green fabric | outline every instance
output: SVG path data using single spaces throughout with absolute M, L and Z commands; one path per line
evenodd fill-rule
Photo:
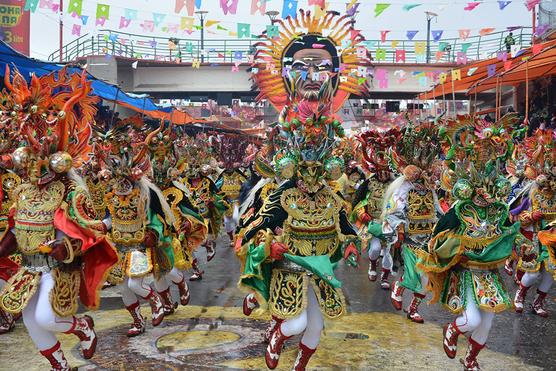
M 414 251 L 410 248 L 403 245 L 402 254 L 404 264 L 404 268 L 403 281 L 400 282 L 401 286 L 410 290 L 414 292 L 422 292 L 423 288 L 421 284 L 421 270 L 417 269 L 416 264 L 418 259 Z
M 203 217 L 197 213 L 183 205 L 179 205 L 179 208 L 182 214 L 185 215 L 191 216 L 196 219 L 202 222 L 204 221 Z
M 385 238 L 382 231 L 382 223 L 372 222 L 370 223 L 369 223 L 367 231 L 368 231 L 368 233 L 377 238 L 383 240 L 385 240 Z
M 364 200 L 360 201 L 353 209 L 353 210 L 350 214 L 349 219 L 351 223 L 355 223 L 357 220 L 357 210 L 367 207 L 369 194 L 368 192 Z
M 310 256 L 301 256 L 291 255 L 286 253 L 283 257 L 289 260 L 318 276 L 323 280 L 335 288 L 340 288 L 343 284 L 334 276 L 334 270 L 337 265 L 332 263 L 328 255 Z
M 172 237 L 169 233 L 165 234 L 165 225 L 160 216 L 159 215 L 148 210 L 147 212 L 147 216 L 149 223 L 146 227 L 156 232 L 158 237 L 158 246 L 159 252 L 162 252 L 163 256 L 168 259 L 172 267 L 174 266 L 174 253 L 172 243 Z
M 267 257 L 265 251 L 264 243 L 257 246 L 251 243 L 249 244 L 243 273 L 240 279 L 240 284 L 250 287 L 261 295 L 267 302 L 269 298 L 269 289 L 271 274 L 271 263 L 265 263 Z

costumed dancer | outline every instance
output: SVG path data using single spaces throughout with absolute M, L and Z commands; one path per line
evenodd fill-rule
M 255 292 L 260 305 L 281 321 L 274 328 L 265 355 L 266 364 L 271 369 L 276 369 L 285 340 L 292 336 L 303 333 L 293 369 L 304 370 L 319 344 L 324 323 L 323 316 L 334 320 L 346 312 L 346 305 L 340 288 L 341 284 L 334 276 L 333 265 L 343 258 L 355 265 L 359 252 L 355 243 L 358 239 L 356 232 L 349 222 L 345 210 L 345 201 L 329 185 L 329 181 L 337 180 L 343 172 L 343 160 L 332 156 L 335 135 L 343 136 L 342 124 L 332 116 L 342 105 L 349 94 L 363 94 L 367 87 L 347 72 L 359 66 L 356 50 L 361 37 L 353 28 L 353 23 L 349 17 L 330 12 L 320 18 L 315 18 L 308 12 L 301 11 L 296 17 L 276 21 L 282 38 L 271 38 L 263 35 L 263 41 L 258 44 L 253 67 L 259 71 L 253 76 L 261 91 L 260 97 L 267 99 L 280 111 L 280 134 L 288 144 L 275 157 L 275 174 L 286 181 L 265 200 L 252 221 L 245 229 L 238 254 L 246 256 L 239 284 L 249 292 Z M 270 62 L 280 71 L 285 70 L 289 73 L 276 74 L 263 66 Z M 341 55 L 336 48 L 344 44 Z M 339 68 L 340 64 L 346 66 L 345 70 Z M 351 44 L 345 42 L 351 38 Z
M 388 164 L 388 150 L 402 139 L 402 132 L 397 128 L 392 128 L 385 131 L 371 130 L 362 133 L 358 138 L 362 146 L 362 165 L 370 174 L 359 187 L 353 202 L 353 210 L 350 216 L 350 221 L 358 226 L 368 238 L 368 253 L 370 262 L 368 272 L 368 277 L 371 282 L 377 281 L 377 273 L 378 261 L 382 251 L 382 266 L 380 280 L 382 289 L 391 289 L 388 279 L 393 267 L 393 259 L 382 233 L 382 226 L 381 217 L 384 192 L 394 178 Z
M 124 305 L 132 317 L 133 321 L 126 335 L 132 337 L 142 334 L 146 329 L 146 322 L 141 313 L 139 298 L 146 300 L 150 303 L 152 326 L 158 326 L 164 318 L 164 307 L 160 295 L 145 282 L 150 275 L 159 280 L 173 268 L 173 255 L 172 236 L 167 232 L 174 224 L 174 216 L 159 189 L 147 179 L 151 166 L 148 156 L 148 144 L 158 132 L 158 129 L 148 134 L 144 142 L 132 145 L 131 138 L 127 135 L 128 129 L 127 125 L 119 125 L 113 129 L 111 137 L 112 146 L 102 165 L 101 177 L 106 184 L 105 202 L 108 212 L 104 222 L 108 226 L 110 240 L 115 244 L 119 254 L 119 263 L 110 273 L 110 280 L 114 283 L 118 284 Z
M 12 166 L 11 155 L 17 147 L 19 140 L 18 128 L 16 124 L 17 113 L 14 109 L 14 101 L 8 92 L 2 91 L 2 104 L 0 116 L 0 234 L 4 234 L 8 226 L 9 211 L 14 202 L 13 191 L 21 184 L 21 178 L 11 168 Z M 21 263 L 21 254 L 17 253 L 9 256 L 0 258 L 0 290 L 2 289 L 9 278 L 18 271 L 19 266 Z M 0 335 L 12 331 L 15 327 L 15 322 L 21 315 L 21 313 L 14 315 L 5 311 L 0 308 Z
M 418 307 L 426 295 L 427 277 L 416 266 L 418 252 L 426 248 L 431 236 L 434 226 L 442 212 L 438 199 L 436 191 L 441 169 L 439 157 L 441 150 L 436 123 L 428 122 L 417 125 L 409 124 L 403 131 L 403 139 L 390 149 L 390 156 L 391 166 L 401 174 L 388 188 L 385 193 L 382 217 L 382 232 L 387 244 L 386 249 L 393 253 L 394 249 L 401 248 L 401 254 L 403 258 L 404 270 L 403 276 L 394 285 L 391 292 L 391 302 L 396 310 L 401 310 L 403 306 L 403 293 L 406 288 L 413 292 L 412 300 L 406 310 L 408 319 L 417 323 L 423 323 L 425 319 L 418 313 Z
M 79 337 L 83 358 L 90 359 L 95 352 L 97 341 L 93 320 L 89 315 L 75 316 L 80 303 L 91 310 L 99 307 L 99 291 L 109 270 L 117 261 L 116 250 L 104 239 L 105 225 L 97 219 L 83 181 L 75 171 L 88 157 L 91 150 L 89 142 L 97 97 L 90 96 L 90 83 L 86 82 L 86 73 L 67 75 L 65 70 L 38 78 L 33 74 L 30 86 L 17 71 L 10 82 L 10 70 L 6 67 L 5 84 L 16 104 L 13 113 L 17 118 L 20 133 L 27 145 L 16 150 L 11 157 L 12 165 L 22 173 L 22 182 L 12 193 L 14 202 L 9 213 L 8 226 L 0 241 L 0 256 L 5 257 L 17 250 L 22 254 L 22 262 L 17 272 L 6 283 L 0 293 L 0 309 L 12 314 L 22 312 L 24 323 L 33 342 L 54 370 L 70 370 L 69 366 L 55 334 L 61 332 Z
M 222 222 L 224 213 L 226 209 L 226 205 L 216 185 L 208 175 L 216 166 L 212 153 L 211 144 L 209 138 L 204 134 L 198 134 L 192 137 L 184 136 L 177 144 L 177 150 L 180 158 L 186 158 L 182 165 L 184 176 L 183 182 L 189 194 L 194 206 L 198 211 L 199 215 L 204 219 L 208 226 L 208 232 L 206 240 L 203 244 L 207 251 L 207 262 L 211 261 L 215 255 L 215 241 L 218 236 Z M 201 267 L 197 250 L 195 251 L 192 263 L 193 273 L 190 278 L 191 281 L 196 281 L 202 279 L 204 272 Z
M 481 370 L 476 357 L 484 347 L 490 331 L 494 314 L 512 307 L 511 298 L 505 288 L 499 270 L 511 254 L 514 243 L 528 251 L 533 247 L 519 232 L 520 223 L 512 224 L 509 218 L 509 208 L 506 201 L 511 189 L 510 183 L 503 173 L 504 164 L 513 150 L 507 127 L 466 116 L 448 122 L 444 128 L 451 147 L 446 157 L 447 167 L 443 174 L 443 184 L 449 185 L 456 201 L 448 212 L 438 221 L 429 245 L 429 252 L 421 251 L 418 265 L 429 277 L 433 297 L 431 302 L 440 301 L 449 311 L 460 316 L 444 326 L 444 350 L 449 358 L 456 358 L 458 337 L 464 333 L 468 338 L 468 350 L 461 361 L 465 370 Z
M 525 300 L 528 290 L 539 280 L 539 284 L 531 308 L 533 313 L 542 317 L 548 317 L 548 313 L 545 308 L 545 301 L 547 294 L 553 283 L 556 275 L 556 257 L 554 248 L 556 239 L 555 231 L 553 227 L 556 216 L 556 159 L 555 132 L 551 129 L 538 129 L 531 137 L 525 138 L 522 148 L 527 156 L 527 163 L 524 174 L 531 180 L 531 184 L 526 193 L 515 202 L 516 207 L 510 211 L 521 222 L 522 234 L 536 245 L 535 254 L 520 254 L 518 268 L 526 272 L 522 277 L 514 299 L 515 310 L 519 313 L 523 313 Z
M 179 181 L 181 172 L 179 169 L 186 159 L 178 159 L 174 143 L 177 135 L 172 131 L 172 126 L 170 126 L 153 137 L 149 144 L 154 182 L 162 192 L 175 217 L 175 231 L 171 231 L 172 235 L 172 245 L 174 249 L 174 265 L 171 271 L 155 280 L 155 286 L 164 303 L 165 315 L 173 314 L 175 307 L 174 302 L 171 296 L 169 284 L 173 282 L 178 288 L 181 305 L 188 305 L 190 298 L 190 292 L 185 279 L 186 271 L 192 268 L 193 253 L 206 238 L 208 227 L 189 197 L 188 189 Z
M 223 219 L 225 232 L 226 232 L 232 244 L 234 240 L 234 233 L 238 224 L 239 214 L 239 199 L 241 186 L 247 178 L 244 173 L 240 170 L 249 143 L 239 136 L 222 135 L 214 142 L 217 147 L 216 151 L 220 159 L 220 164 L 224 169 L 219 175 L 216 181 L 217 186 L 223 195 L 228 207 Z

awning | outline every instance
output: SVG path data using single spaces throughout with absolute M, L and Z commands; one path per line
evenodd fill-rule
M 104 100 L 115 102 L 120 105 L 156 119 L 175 119 L 175 124 L 180 124 L 201 123 L 206 121 L 202 119 L 196 119 L 184 112 L 173 109 L 164 109 L 156 105 L 152 100 L 145 96 L 140 96 L 133 94 L 129 94 L 123 91 L 116 86 L 98 79 L 88 73 L 88 78 L 91 82 L 92 92 Z M 3 79 L 5 72 L 5 66 L 9 65 L 10 69 L 17 68 L 22 75 L 29 81 L 33 73 L 39 77 L 59 70 L 66 66 L 61 64 L 45 62 L 30 58 L 16 51 L 4 42 L 0 40 L 0 75 Z M 70 73 L 81 73 L 83 69 L 73 66 L 66 67 Z M 180 113 L 172 113 L 172 110 Z
M 506 62 L 497 58 L 491 58 L 486 60 L 475 62 L 458 68 L 461 72 L 461 79 L 454 81 L 452 87 L 452 77 L 449 70 L 446 80 L 444 84 L 438 84 L 433 88 L 426 92 L 419 95 L 418 100 L 424 100 L 433 99 L 444 95 L 450 96 L 454 93 L 459 93 L 464 92 L 471 93 L 469 89 L 484 79 L 488 78 L 489 74 L 488 66 L 494 65 L 492 73 L 494 72 L 494 76 L 504 71 Z M 523 59 L 532 55 L 532 48 L 525 48 L 513 59 L 508 57 L 507 61 L 511 61 L 513 65 L 520 63 Z M 556 40 L 552 40 L 541 45 L 543 49 L 556 45 Z
M 503 72 L 480 81 L 470 88 L 469 94 L 494 89 L 499 86 L 515 85 L 526 81 L 556 74 L 556 46 L 551 46 L 537 54 L 532 56 L 519 64 Z

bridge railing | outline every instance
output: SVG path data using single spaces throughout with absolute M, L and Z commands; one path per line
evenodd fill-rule
M 110 30 L 100 30 L 96 33 L 83 35 L 62 47 L 62 61 L 73 61 L 79 58 L 95 55 L 106 55 L 119 56 L 134 59 L 172 62 L 179 63 L 190 63 L 196 60 L 206 63 L 232 63 L 239 60 L 246 61 L 249 54 L 253 53 L 255 44 L 259 39 L 206 39 L 203 43 L 198 39 L 157 37 L 133 34 Z M 507 30 L 482 36 L 469 37 L 465 40 L 454 38 L 430 42 L 429 63 L 458 63 L 458 53 L 466 49 L 465 54 L 469 60 L 478 60 L 493 57 L 500 51 L 506 51 L 505 39 L 508 34 Z M 396 51 L 402 49 L 405 53 L 405 63 L 426 63 L 426 40 L 388 40 L 384 42 L 377 40 L 369 40 L 365 43 L 372 53 L 374 64 L 387 63 L 396 63 Z M 532 36 L 530 28 L 521 28 L 513 31 L 516 45 L 526 47 L 530 45 Z M 48 56 L 50 61 L 60 61 L 60 49 Z

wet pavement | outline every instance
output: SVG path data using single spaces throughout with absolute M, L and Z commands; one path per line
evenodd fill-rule
M 218 241 L 217 255 L 214 260 L 204 266 L 204 280 L 190 283 L 191 301 L 187 307 L 180 307 L 175 314 L 167 317 L 161 326 L 154 328 L 149 325 L 145 334 L 131 339 L 125 336 L 130 319 L 115 288 L 105 289 L 100 310 L 92 313 L 96 323 L 99 341 L 96 355 L 89 361 L 82 360 L 75 336 L 60 335 L 63 348 L 71 364 L 82 370 L 164 370 L 266 369 L 263 356 L 265 347 L 261 340 L 268 319 L 265 314 L 256 312 L 248 319 L 240 312 L 244 294 L 236 287 L 239 273 L 239 264 L 225 236 Z M 457 370 L 462 368 L 457 360 L 465 354 L 466 340 L 460 339 L 459 353 L 455 360 L 448 359 L 442 349 L 442 325 L 455 318 L 437 305 L 421 304 L 421 312 L 426 321 L 423 325 L 411 323 L 404 316 L 403 312 L 396 312 L 391 306 L 388 292 L 380 289 L 378 282 L 370 283 L 366 275 L 368 264 L 366 259 L 357 270 L 340 264 L 336 274 L 343 282 L 343 289 L 351 313 L 336 321 L 327 321 L 321 345 L 309 364 L 309 369 L 398 370 Z M 553 300 L 555 290 L 553 287 L 547 307 L 553 316 L 546 320 L 528 313 L 518 315 L 512 311 L 507 311 L 495 317 L 487 349 L 480 354 L 479 359 L 484 370 L 521 370 L 554 369 L 556 364 L 556 304 Z M 16 364 L 23 365 L 25 370 L 46 370 L 48 365 L 35 349 L 21 321 L 12 333 L 0 336 L 0 370 L 14 370 Z M 287 342 L 280 364 L 280 369 L 290 369 L 297 352 L 298 337 Z M 516 291 L 513 283 L 507 276 L 507 286 L 512 294 Z M 530 290 L 528 304 L 533 300 L 534 291 Z M 150 315 L 145 304 L 142 309 L 144 315 Z M 411 294 L 407 291 L 404 306 L 409 300 Z M 177 299 L 177 291 L 172 292 Z

